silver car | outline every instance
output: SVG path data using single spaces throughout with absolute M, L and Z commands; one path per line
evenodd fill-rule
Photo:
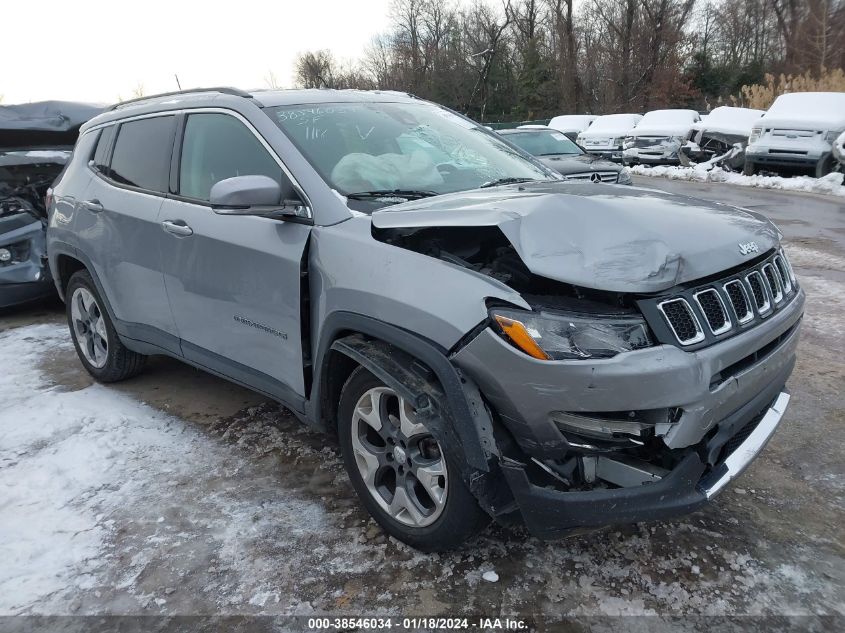
M 151 97 L 117 106 L 85 125 L 68 168 L 54 186 L 49 211 L 48 246 L 50 264 L 82 366 L 102 383 L 126 379 L 140 372 L 148 355 L 167 354 L 275 398 L 314 429 L 337 434 L 352 485 L 369 513 L 391 535 L 425 551 L 457 547 L 493 519 L 503 524 L 524 523 L 537 537 L 552 538 L 578 529 L 667 517 L 697 509 L 740 473 L 773 435 L 790 400 L 784 386 L 794 365 L 804 299 L 772 223 L 751 212 L 630 186 L 569 183 L 506 140 L 446 108 L 398 93 L 318 90 L 256 92 L 216 89 Z

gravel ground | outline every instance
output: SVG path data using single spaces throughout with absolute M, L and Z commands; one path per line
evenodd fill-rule
M 0 315 L 0 361 L 7 368 L 0 381 L 0 614 L 114 614 L 121 615 L 252 614 L 513 615 L 554 618 L 614 615 L 720 615 L 817 616 L 845 614 L 845 466 L 842 430 L 845 419 L 845 344 L 845 205 L 833 199 L 769 192 L 757 210 L 769 211 L 787 235 L 787 249 L 809 298 L 797 367 L 789 385 L 794 398 L 780 429 L 758 461 L 708 508 L 675 521 L 632 525 L 546 544 L 518 531 L 493 527 L 461 551 L 446 555 L 423 555 L 384 535 L 357 505 L 333 440 L 307 431 L 288 412 L 256 395 L 168 359 L 154 359 L 143 376 L 114 387 L 93 384 L 76 359 L 59 306 L 45 305 Z M 707 184 L 709 193 L 749 200 L 750 193 Z M 672 183 L 673 188 L 701 195 L 688 183 Z M 483 579 L 494 570 L 497 581 Z

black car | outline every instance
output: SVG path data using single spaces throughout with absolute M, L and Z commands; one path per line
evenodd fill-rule
M 560 173 L 568 180 L 623 184 L 632 184 L 628 170 L 617 164 L 588 153 L 564 134 L 551 128 L 542 128 L 536 127 L 499 130 L 498 133 L 517 146 L 536 157 L 545 165 Z
M 0 107 L 0 309 L 54 294 L 54 290 L 46 260 L 45 243 L 46 212 L 45 197 L 48 189 L 68 161 L 82 124 L 102 110 L 101 106 L 61 101 L 49 101 L 36 103 Z

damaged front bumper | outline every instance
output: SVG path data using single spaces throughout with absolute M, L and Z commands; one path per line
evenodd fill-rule
M 47 264 L 44 225 L 27 213 L 19 213 L 0 218 L 0 308 L 10 307 L 52 295 L 55 291 Z
M 578 528 L 594 528 L 615 524 L 664 519 L 692 512 L 704 504 L 744 471 L 768 443 L 781 421 L 789 400 L 789 394 L 781 391 L 759 416 L 753 429 L 744 440 L 717 467 L 708 469 L 698 452 L 691 452 L 666 476 L 650 483 L 634 487 L 567 492 L 542 487 L 530 481 L 524 465 L 512 460 L 503 460 L 501 467 L 515 498 L 526 525 L 531 533 L 540 538 L 556 538 Z
M 500 466 L 523 520 L 534 535 L 551 539 L 577 529 L 666 518 L 695 510 L 740 474 L 762 449 L 779 424 L 789 399 L 784 386 L 794 367 L 804 301 L 802 290 L 789 303 L 759 326 L 715 344 L 690 352 L 666 344 L 598 361 L 539 361 L 519 353 L 488 328 L 455 354 L 451 360 L 476 381 L 515 447 L 501 451 Z M 561 423 L 561 416 L 595 418 L 603 411 L 611 424 L 625 424 L 624 414 L 635 414 L 639 421 L 663 417 L 650 437 L 631 434 L 627 445 L 613 446 L 594 441 L 591 446 Z M 572 476 L 562 471 L 574 461 L 578 464 Z
M 633 143 L 627 143 L 622 152 L 622 159 L 625 164 L 651 164 L 678 165 L 680 161 L 680 151 L 685 139 L 672 137 L 635 137 Z

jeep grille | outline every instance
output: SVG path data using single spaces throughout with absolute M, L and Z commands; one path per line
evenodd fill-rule
M 688 289 L 672 296 L 640 301 L 640 305 L 649 320 L 649 305 L 656 306 L 659 316 L 668 327 L 677 343 L 683 346 L 694 346 L 714 342 L 756 325 L 790 303 L 798 293 L 798 287 L 788 261 L 782 250 L 768 256 L 755 265 L 713 282 Z

